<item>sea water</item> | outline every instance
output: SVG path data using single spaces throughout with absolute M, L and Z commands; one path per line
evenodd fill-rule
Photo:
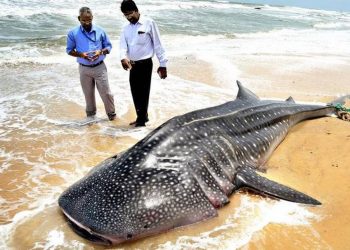
M 214 86 L 193 81 L 172 74 L 170 69 L 168 79 L 160 80 L 155 73 L 153 77 L 149 113 L 152 122 L 145 129 L 131 129 L 127 125 L 133 115 L 133 108 L 128 81 L 128 73 L 121 68 L 118 52 L 119 35 L 122 26 L 126 21 L 120 10 L 119 2 L 103 0 L 76 1 L 0 0 L 0 172 L 0 248 L 29 249 L 93 249 L 94 245 L 75 235 L 66 225 L 57 207 L 57 198 L 67 187 L 82 177 L 97 163 L 130 147 L 158 125 L 176 115 L 232 100 L 237 90 L 233 83 L 241 75 L 234 62 L 235 58 L 258 53 L 274 56 L 291 54 L 311 57 L 326 53 L 332 61 L 350 57 L 350 13 L 307 9 L 292 7 L 237 3 L 233 1 L 175 1 L 157 0 L 137 2 L 141 14 L 156 19 L 168 57 L 175 60 L 191 56 L 212 66 L 215 79 L 221 84 Z M 250 241 L 254 234 L 270 223 L 280 223 L 293 226 L 306 225 L 318 218 L 306 208 L 301 206 L 282 202 L 261 200 L 244 196 L 237 202 L 237 208 L 217 225 L 205 228 L 201 231 L 192 230 L 175 233 L 167 238 L 144 240 L 136 248 L 169 249 L 229 249 L 242 247 Z M 106 59 L 111 89 L 115 98 L 118 122 L 108 122 L 103 111 L 103 105 L 97 94 L 98 110 L 98 122 L 85 121 L 85 103 L 79 81 L 78 67 L 75 58 L 68 56 L 65 51 L 67 31 L 78 24 L 78 9 L 83 6 L 88 6 L 93 10 L 94 22 L 105 29 L 113 43 L 113 49 Z M 307 235 L 309 240 L 322 249 L 329 247 L 315 236 L 313 230 L 309 228 L 300 233 Z M 133 248 L 125 244 L 123 248 Z

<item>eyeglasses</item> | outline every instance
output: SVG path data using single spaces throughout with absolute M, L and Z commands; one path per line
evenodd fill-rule
M 136 11 L 130 11 L 132 12 L 123 13 L 124 15 L 124 17 L 128 18 L 132 16 L 135 12 Z
M 92 20 L 80 20 L 80 23 L 85 24 L 87 25 L 92 23 Z

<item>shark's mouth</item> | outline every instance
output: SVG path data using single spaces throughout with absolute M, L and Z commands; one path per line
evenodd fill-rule
M 67 214 L 66 214 L 64 210 L 62 210 L 65 217 L 68 222 L 68 224 L 73 230 L 76 233 L 80 236 L 84 238 L 97 244 L 110 246 L 113 244 L 112 241 L 105 237 L 101 235 L 95 233 L 90 230 L 84 226 L 77 222 L 70 216 Z

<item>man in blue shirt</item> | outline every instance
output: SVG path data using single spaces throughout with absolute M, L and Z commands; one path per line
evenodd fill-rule
M 114 99 L 109 86 L 106 66 L 103 61 L 112 48 L 112 45 L 107 35 L 103 29 L 97 26 L 92 24 L 93 17 L 91 9 L 87 7 L 82 7 L 80 10 L 78 19 L 81 25 L 76 27 L 69 31 L 67 38 L 67 46 L 66 50 L 67 54 L 77 58 L 79 65 L 80 80 L 86 102 L 86 113 L 88 117 L 96 115 L 95 84 L 104 104 L 105 110 L 108 116 L 109 120 L 114 120 L 116 116 L 115 112 Z

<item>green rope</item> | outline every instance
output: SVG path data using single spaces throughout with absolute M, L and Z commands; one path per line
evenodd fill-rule
M 343 105 L 339 103 L 335 104 L 333 107 L 338 111 L 342 111 L 350 113 L 350 108 L 348 109 Z

